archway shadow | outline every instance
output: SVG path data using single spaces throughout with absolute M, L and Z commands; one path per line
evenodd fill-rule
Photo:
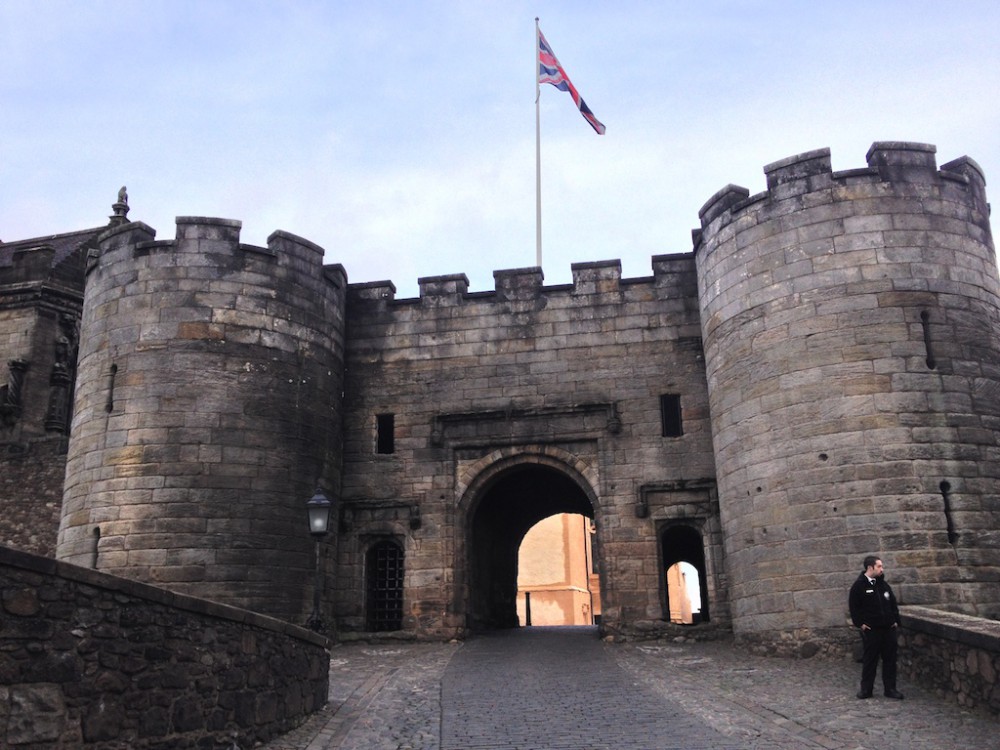
M 529 529 L 541 520 L 557 513 L 575 513 L 594 519 L 594 509 L 586 493 L 572 478 L 549 466 L 528 463 L 515 466 L 499 475 L 481 494 L 472 514 L 469 533 L 470 596 L 468 622 L 473 632 L 493 629 L 518 628 L 518 619 L 516 607 L 518 551 L 522 540 Z

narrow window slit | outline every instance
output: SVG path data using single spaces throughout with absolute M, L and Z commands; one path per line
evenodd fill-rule
M 105 409 L 108 413 L 112 412 L 114 408 L 114 394 L 116 374 L 118 369 L 116 364 L 112 364 L 109 371 L 108 380 L 107 399 Z
M 936 361 L 933 353 L 930 332 L 929 321 L 930 315 L 927 310 L 922 310 L 920 314 L 923 332 L 923 337 L 926 354 L 926 364 L 929 369 L 936 369 Z
M 100 526 L 95 526 L 93 529 L 93 543 L 91 559 L 91 569 L 98 569 L 98 563 L 99 549 L 101 534 Z
M 942 480 L 939 486 L 943 499 L 947 533 L 949 544 L 954 545 L 958 539 L 958 534 L 955 530 L 952 514 L 951 503 L 949 493 L 952 485 L 946 480 Z

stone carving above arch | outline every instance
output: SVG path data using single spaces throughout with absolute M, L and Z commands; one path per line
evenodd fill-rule
M 586 495 L 596 512 L 599 505 L 599 475 L 596 458 L 596 447 L 594 457 L 588 457 L 554 445 L 523 445 L 498 448 L 476 459 L 466 460 L 459 459 L 456 463 L 456 492 L 457 504 L 460 509 L 468 509 L 474 498 L 495 479 L 516 466 L 532 465 L 551 468 L 564 474 L 573 480 Z

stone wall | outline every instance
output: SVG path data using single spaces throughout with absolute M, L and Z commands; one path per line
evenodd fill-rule
M 2 504 L 0 515 L 0 544 L 49 557 L 54 557 L 62 502 L 62 492 L 65 470 L 65 437 L 40 438 L 0 446 L 3 453 L 0 463 L 0 497 Z
M 261 615 L 176 594 L 146 585 L 0 546 L 0 747 L 42 750 L 70 747 L 103 750 L 181 750 L 185 748 L 248 747 L 291 729 L 327 701 L 329 658 L 326 639 L 309 631 Z
M 906 606 L 901 608 L 903 627 L 901 634 L 899 664 L 900 671 L 911 679 L 933 690 L 940 696 L 956 702 L 963 707 L 983 709 L 1000 716 L 1000 684 L 997 679 L 1000 672 L 1000 622 L 918 606 Z
M 46 556 L 54 556 L 65 469 L 65 458 L 75 365 L 77 332 L 83 292 L 83 259 L 98 229 L 0 245 L 0 509 L 0 543 Z
M 364 629 L 366 548 L 380 537 L 391 537 L 405 548 L 404 629 L 443 636 L 483 619 L 496 624 L 489 591 L 510 588 L 507 615 L 514 618 L 515 573 L 508 559 L 531 524 L 552 512 L 577 512 L 595 518 L 604 628 L 613 631 L 666 617 L 658 535 L 664 524 L 683 522 L 696 526 L 707 550 L 714 618 L 726 622 L 724 565 L 708 480 L 714 474 L 692 256 L 654 257 L 652 278 L 622 279 L 619 262 L 574 264 L 571 285 L 543 287 L 540 268 L 497 271 L 495 291 L 472 293 L 464 275 L 420 279 L 420 298 L 395 300 L 391 282 L 350 286 L 345 394 L 344 509 L 347 519 L 340 541 L 338 609 L 342 630 Z M 682 435 L 663 435 L 659 396 L 679 395 L 683 422 Z M 379 414 L 393 414 L 395 439 L 392 451 L 379 453 L 376 434 Z M 484 559 L 482 549 L 498 550 L 492 563 Z

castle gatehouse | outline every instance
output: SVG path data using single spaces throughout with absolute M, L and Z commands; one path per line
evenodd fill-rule
M 342 635 L 388 629 L 406 637 L 450 638 L 474 629 L 516 625 L 517 547 L 534 523 L 562 511 L 592 518 L 594 563 L 600 578 L 602 630 L 617 637 L 654 635 L 668 629 L 667 567 L 682 560 L 697 570 L 702 603 L 701 629 L 730 629 L 747 644 L 786 650 L 813 649 L 848 638 L 845 592 L 866 553 L 882 554 L 902 601 L 988 617 L 1000 616 L 997 480 L 1000 475 L 1000 292 L 982 171 L 967 157 L 938 167 L 932 145 L 874 143 L 863 168 L 833 173 L 828 149 L 802 154 L 766 166 L 767 190 L 757 196 L 730 184 L 704 204 L 691 253 L 653 257 L 650 277 L 622 279 L 619 261 L 575 264 L 571 284 L 545 287 L 539 267 L 496 271 L 493 291 L 470 291 L 464 274 L 422 278 L 418 298 L 397 299 L 391 281 L 351 284 L 343 266 L 325 264 L 322 247 L 280 231 L 260 247 L 241 243 L 237 221 L 182 216 L 170 241 L 117 208 L 111 225 L 74 236 L 0 245 L 0 340 L 10 373 L 1 397 L 7 476 L 31 477 L 31 466 L 66 466 L 51 542 L 7 521 L 4 536 L 64 560 L 303 624 L 312 610 L 314 546 L 303 526 L 305 501 L 319 488 L 335 502 L 335 521 L 320 547 L 320 615 Z M 25 502 L 23 487 L 2 485 L 12 504 Z M 76 398 L 51 407 L 70 382 Z

